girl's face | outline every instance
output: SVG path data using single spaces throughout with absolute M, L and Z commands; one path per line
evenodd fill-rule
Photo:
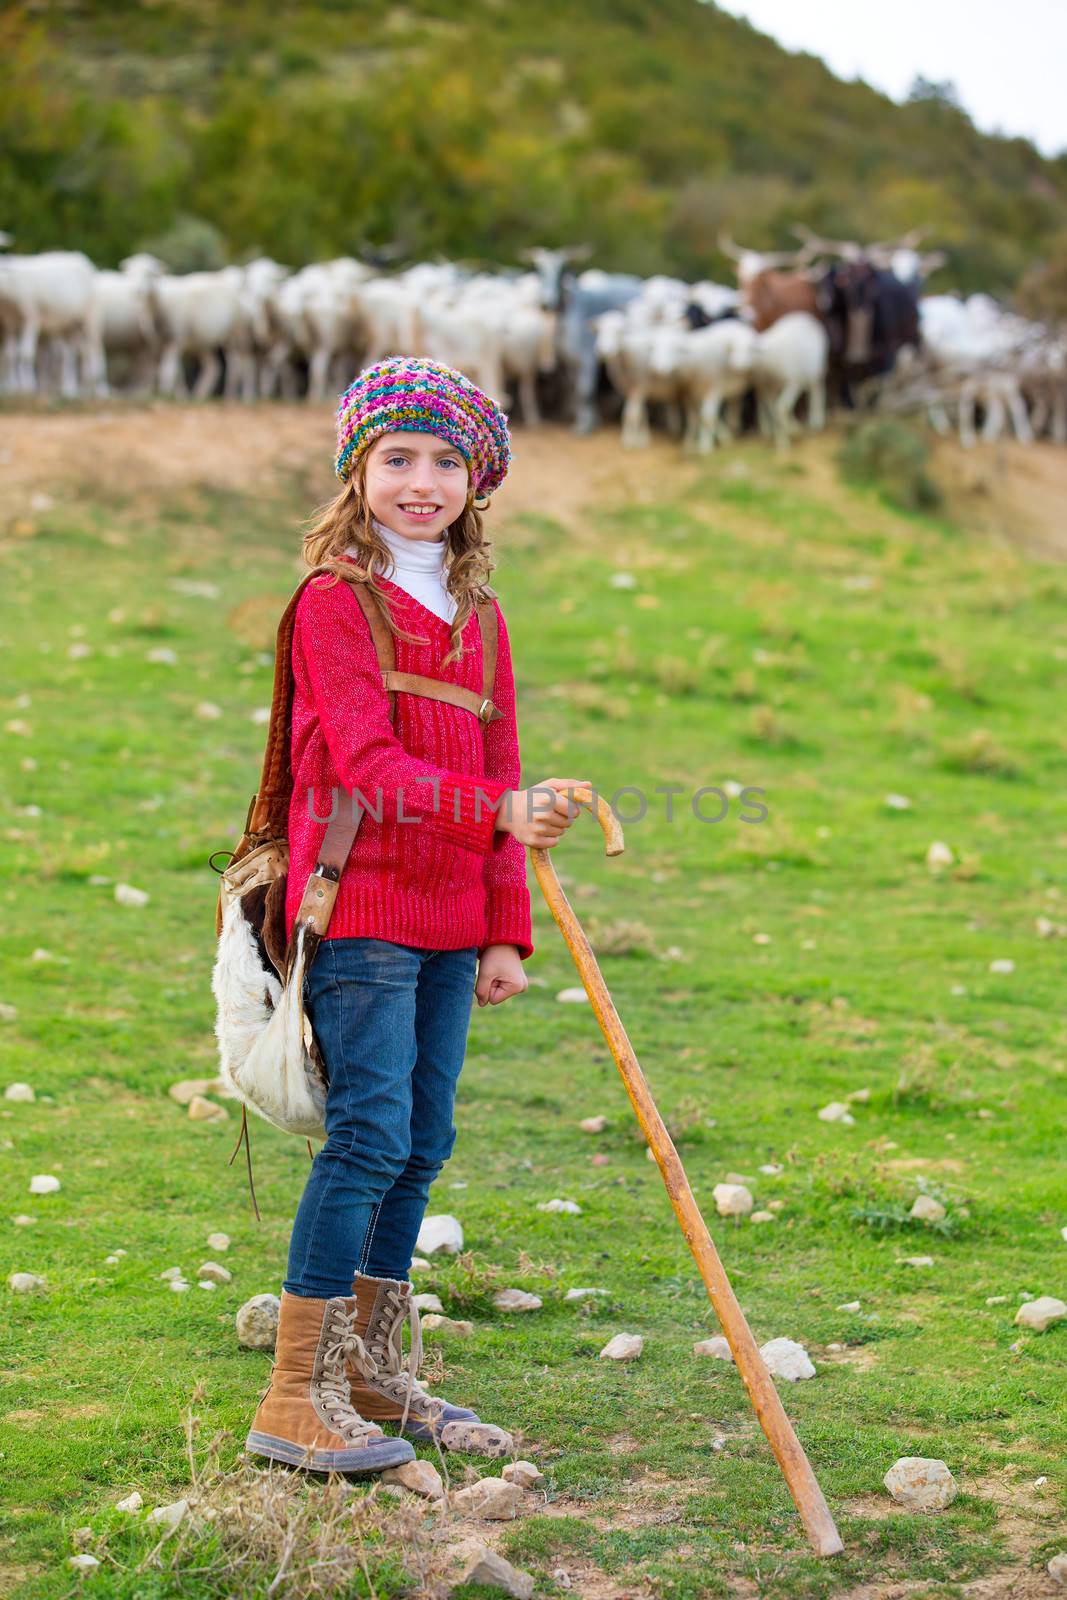
M 444 439 L 418 431 L 397 431 L 379 437 L 370 448 L 366 461 L 365 492 L 371 514 L 388 529 L 413 540 L 437 541 L 446 528 L 462 514 L 466 503 L 469 473 L 464 456 Z

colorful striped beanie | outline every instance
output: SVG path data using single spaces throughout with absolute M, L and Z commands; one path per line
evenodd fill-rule
M 511 459 L 506 415 L 498 405 L 459 371 L 428 358 L 390 356 L 363 370 L 341 397 L 337 413 L 337 452 L 334 470 L 345 482 L 358 455 L 381 435 L 395 431 L 415 431 L 436 435 L 449 441 L 466 458 L 475 495 L 489 495 L 502 484 Z

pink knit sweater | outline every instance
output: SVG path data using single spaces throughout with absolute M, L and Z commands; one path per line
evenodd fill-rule
M 349 807 L 351 791 L 367 805 L 342 878 L 327 937 L 369 936 L 435 950 L 514 943 L 524 960 L 533 954 L 525 847 L 512 835 L 496 829 L 495 808 L 507 790 L 520 788 L 520 761 L 510 643 L 499 603 L 496 681 L 493 699 L 504 716 L 485 728 L 468 709 L 399 691 L 395 734 L 368 623 L 348 583 L 313 579 L 298 602 L 293 641 L 294 691 L 291 752 L 294 785 L 289 817 L 290 863 L 286 909 L 287 936 L 326 831 L 335 788 L 339 806 Z M 464 660 L 440 665 L 450 646 L 450 626 L 393 582 L 379 576 L 400 627 L 427 640 L 421 647 L 396 638 L 396 670 L 451 681 L 482 694 L 482 632 L 473 611 L 464 629 Z

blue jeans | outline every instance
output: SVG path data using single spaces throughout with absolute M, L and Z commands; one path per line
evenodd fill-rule
M 350 1296 L 355 1274 L 406 1280 L 431 1185 L 453 1150 L 456 1134 L 453 1118 L 456 1085 L 464 1058 L 476 977 L 477 948 L 434 951 L 367 936 L 323 940 L 305 980 L 305 1006 L 330 1075 L 325 1116 L 327 1139 L 315 1157 L 294 1221 L 284 1289 L 308 1297 Z

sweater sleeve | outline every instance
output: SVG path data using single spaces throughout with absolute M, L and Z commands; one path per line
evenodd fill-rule
M 525 847 L 512 833 L 498 832 L 482 866 L 487 892 L 487 944 L 515 944 L 522 960 L 533 955 L 530 892 L 527 885 Z M 488 724 L 485 735 L 485 767 L 489 779 L 510 791 L 520 787 L 520 753 L 516 714 L 516 698 L 509 636 L 498 602 L 498 648 L 493 700 L 504 716 Z
M 510 785 L 438 767 L 409 754 L 394 733 L 373 639 L 358 600 L 344 581 L 325 587 L 315 578 L 306 587 L 297 606 L 294 642 L 306 666 L 315 706 L 334 768 L 346 793 L 358 792 L 376 810 L 378 788 L 382 793 L 383 815 L 414 821 L 452 843 L 486 855 L 493 847 L 499 802 Z

